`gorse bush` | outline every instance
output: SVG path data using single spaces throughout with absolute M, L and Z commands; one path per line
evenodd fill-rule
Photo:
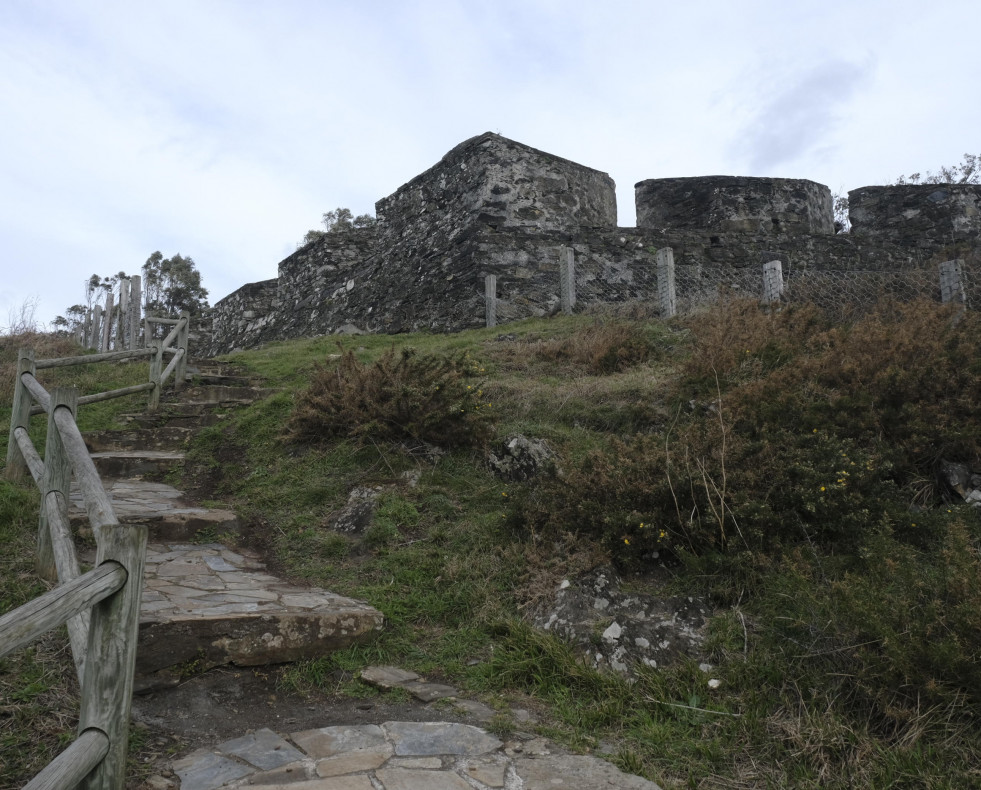
M 602 538 L 622 563 L 636 563 L 652 553 L 777 553 L 800 543 L 814 543 L 825 551 L 854 552 L 870 532 L 884 531 L 921 549 L 938 543 L 942 535 L 910 517 L 910 507 L 941 503 L 944 490 L 935 473 L 941 459 L 981 465 L 981 361 L 977 352 L 978 317 L 970 313 L 955 322 L 952 312 L 936 304 L 884 305 L 852 325 L 831 327 L 810 307 L 769 314 L 753 303 L 731 302 L 692 326 L 692 347 L 676 391 L 676 420 L 666 436 L 642 435 L 632 438 L 613 438 L 567 467 L 565 475 L 528 493 L 513 517 L 543 531 L 573 529 Z
M 478 377 L 481 369 L 465 354 L 454 357 L 442 355 L 419 356 L 411 349 L 396 351 L 393 347 L 371 364 L 361 363 L 352 351 L 345 351 L 334 364 L 317 366 L 308 389 L 299 396 L 289 424 L 293 437 L 303 441 L 319 441 L 334 438 L 372 439 L 403 442 L 420 441 L 446 447 L 476 446 L 485 443 L 492 431 L 492 404 L 485 398 Z

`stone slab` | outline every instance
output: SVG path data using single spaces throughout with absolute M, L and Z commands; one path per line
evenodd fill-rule
M 400 756 L 465 755 L 478 755 L 493 751 L 503 746 L 502 742 L 479 728 L 463 724 L 440 722 L 389 722 L 382 726 L 395 745 L 395 753 Z
M 137 660 L 137 673 L 148 674 L 194 660 L 199 669 L 230 663 L 247 666 L 313 658 L 370 638 L 383 627 L 382 613 L 364 603 L 317 588 L 297 588 L 269 575 L 257 557 L 216 544 L 172 544 L 149 544 L 146 561 L 146 595 L 141 612 L 140 639 Z M 290 601 L 300 598 L 303 606 L 292 606 Z

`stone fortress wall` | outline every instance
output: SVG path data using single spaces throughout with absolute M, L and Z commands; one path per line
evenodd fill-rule
M 484 325 L 484 279 L 496 274 L 501 305 L 520 305 L 526 314 L 547 314 L 559 303 L 559 262 L 566 249 L 575 250 L 577 295 L 580 302 L 656 297 L 655 252 L 670 246 L 677 265 L 708 288 L 723 275 L 758 269 L 767 260 L 781 260 L 785 273 L 797 270 L 891 271 L 939 262 L 950 247 L 981 249 L 981 185 L 923 185 L 863 188 L 850 192 L 852 232 L 835 235 L 830 189 L 814 181 L 720 176 L 644 180 L 636 184 L 637 228 L 617 228 L 615 186 L 609 175 L 488 132 L 457 145 L 435 165 L 375 204 L 378 222 L 372 227 L 330 232 L 279 262 L 279 278 L 243 286 L 212 307 L 212 355 L 255 346 L 268 341 L 326 334 L 455 331 Z

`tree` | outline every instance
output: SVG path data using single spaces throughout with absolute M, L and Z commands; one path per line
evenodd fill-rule
M 142 267 L 145 314 L 161 317 L 176 317 L 181 311 L 186 310 L 193 315 L 197 314 L 208 307 L 207 297 L 208 291 L 201 286 L 201 277 L 192 258 L 177 254 L 168 259 L 163 258 L 162 253 L 154 251 Z
M 375 226 L 377 219 L 369 214 L 354 216 L 350 209 L 339 207 L 322 215 L 322 220 L 325 230 L 311 229 L 306 233 L 302 242 L 299 246 L 303 246 L 324 237 L 328 233 L 342 232 L 355 228 L 363 228 Z
M 889 185 L 924 184 L 981 184 L 981 155 L 965 153 L 961 162 L 950 166 L 942 166 L 937 172 L 929 171 L 924 176 L 917 172 L 907 176 L 902 175 Z M 850 222 L 848 217 L 849 205 L 847 193 L 842 191 L 832 194 L 835 226 L 836 232 L 847 232 L 850 228 Z

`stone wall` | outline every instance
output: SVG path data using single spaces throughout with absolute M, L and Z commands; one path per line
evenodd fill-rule
M 502 319 L 553 313 L 559 305 L 559 262 L 568 247 L 575 252 L 578 303 L 657 299 L 655 252 L 670 246 L 679 272 L 679 299 L 710 295 L 723 284 L 754 294 L 761 287 L 760 266 L 767 261 L 781 260 L 785 276 L 818 271 L 886 273 L 925 266 L 951 256 L 951 242 L 981 248 L 981 187 L 868 187 L 851 192 L 854 233 L 833 235 L 830 190 L 806 180 L 718 177 L 648 180 L 636 184 L 638 228 L 617 228 L 614 183 L 606 174 L 489 133 L 462 142 L 434 166 L 375 204 L 379 221 L 373 227 L 328 233 L 280 262 L 279 278 L 245 286 L 214 305 L 213 355 L 278 339 L 344 333 L 392 333 L 423 330 L 454 331 L 485 325 L 485 276 L 497 275 L 498 312 Z
M 834 233 L 831 192 L 827 186 L 809 180 L 795 179 L 709 176 L 704 177 L 653 179 L 639 182 L 635 186 L 638 227 L 657 230 L 694 230 L 737 233 L 788 235 L 829 235 Z
M 976 245 L 981 237 L 981 185 L 963 184 L 919 184 L 915 185 L 878 186 L 863 187 L 849 192 L 849 216 L 853 235 L 902 245 L 914 249 L 932 249 L 940 245 L 967 242 Z

